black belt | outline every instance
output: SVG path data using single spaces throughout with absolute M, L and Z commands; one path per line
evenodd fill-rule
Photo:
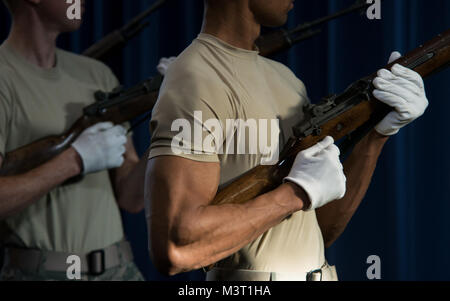
M 103 249 L 97 250 L 87 253 L 65 252 L 46 251 L 35 249 L 12 248 L 8 247 L 4 248 L 5 258 L 5 266 L 11 267 L 33 272 L 38 272 L 42 270 L 54 272 L 66 272 L 69 265 L 67 262 L 68 256 L 77 255 L 80 259 L 80 272 L 96 276 L 102 275 L 106 270 L 120 265 L 121 264 L 133 261 L 133 257 L 130 245 L 127 241 L 122 241 Z

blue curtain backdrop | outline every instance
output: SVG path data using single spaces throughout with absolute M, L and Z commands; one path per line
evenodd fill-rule
M 389 141 L 379 162 L 373 182 L 363 203 L 343 235 L 327 253 L 330 262 L 337 265 L 339 275 L 341 280 L 366 280 L 367 257 L 375 254 L 381 258 L 381 275 L 383 280 L 450 280 L 450 220 L 448 216 L 450 209 L 450 147 L 448 119 L 450 111 L 450 69 L 426 80 L 427 95 L 431 103 L 426 115 Z M 312 100 L 317 102 L 322 96 L 341 91 L 353 81 L 374 71 L 385 64 L 392 50 L 404 52 L 414 48 L 450 27 L 450 0 L 385 0 L 382 6 L 382 19 L 370 21 L 363 15 L 353 15 L 325 26 L 321 35 L 298 45 L 275 58 L 287 65 L 305 82 Z M 151 17 L 150 26 L 121 52 L 117 52 L 107 62 L 125 86 L 129 86 L 155 74 L 155 67 L 160 57 L 177 55 L 194 40 L 200 29 L 203 10 L 202 0 L 178 0 L 172 2 Z M 59 41 L 61 47 L 78 53 L 152 4 L 153 0 L 96 0 L 87 2 L 87 11 L 84 24 L 79 32 L 63 35 Z M 135 215 L 122 214 L 127 236 L 131 240 L 138 265 L 148 280 L 168 280 L 155 270 L 147 255 L 146 225 L 143 213 Z M 354 0 L 327 0 L 311 1 L 297 0 L 288 22 L 287 27 L 315 19 L 352 4 Z M 135 131 L 135 144 L 140 154 L 144 153 L 149 143 L 148 127 L 144 124 Z M 11 21 L 2 5 L 0 11 L 0 42 L 6 38 Z M 186 280 L 203 279 L 203 272 L 198 271 L 169 279 Z

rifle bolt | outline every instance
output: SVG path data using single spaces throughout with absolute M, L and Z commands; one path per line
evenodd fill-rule
M 323 130 L 319 127 L 313 129 L 313 134 L 314 136 L 318 136 L 321 135 L 322 131 Z

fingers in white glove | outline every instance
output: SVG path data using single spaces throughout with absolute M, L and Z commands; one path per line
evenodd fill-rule
M 374 87 L 376 88 L 374 92 L 375 96 L 383 94 L 393 95 L 393 98 L 399 99 L 400 101 L 393 99 L 394 103 L 401 104 L 408 103 L 408 101 L 418 96 L 420 92 L 415 93 L 411 91 L 418 89 L 418 87 L 409 89 L 402 84 L 397 81 L 391 80 L 390 81 L 377 77 L 373 82 Z M 391 102 L 387 97 L 386 100 L 387 102 Z M 393 106 L 392 104 L 388 103 L 388 105 Z
M 412 82 L 418 87 L 422 90 L 424 89 L 424 85 L 423 78 L 416 72 L 399 64 L 395 64 L 392 68 L 392 73 L 397 76 L 403 78 Z
M 338 188 L 335 196 L 331 201 L 343 198 L 345 196 L 346 188 L 346 181 L 347 181 L 346 177 L 344 173 L 344 168 L 339 158 L 340 154 L 340 149 L 334 144 L 333 144 L 323 150 L 325 151 L 323 152 L 327 152 L 331 158 L 336 158 L 330 162 L 335 165 L 336 170 L 338 170 L 338 174 L 337 176 L 341 179 L 332 184 L 334 185 L 338 185 Z
M 418 85 L 411 81 L 402 77 L 395 75 L 391 72 L 385 69 L 382 69 L 378 71 L 377 75 L 378 77 L 374 79 L 374 84 L 383 83 L 383 82 L 387 82 L 396 86 L 404 88 L 415 94 L 419 96 L 423 93 L 423 90 Z
M 328 136 L 313 146 L 302 152 L 300 154 L 305 157 L 311 157 L 316 155 L 334 143 L 334 139 L 330 136 Z
M 104 135 L 105 137 L 106 144 L 105 146 L 119 150 L 122 155 L 125 151 L 125 145 L 127 142 L 126 132 L 118 131 L 119 130 L 111 131 L 113 130 L 107 132 L 106 131 Z
M 408 106 L 406 100 L 401 97 L 397 96 L 397 95 L 390 92 L 388 92 L 384 90 L 379 90 L 377 89 L 373 91 L 373 95 L 380 101 L 396 109 L 396 111 L 402 111 L 404 107 Z
M 340 150 L 334 143 L 323 150 L 323 152 L 329 153 L 331 157 L 335 158 L 339 158 L 340 154 Z M 340 160 L 336 160 L 333 162 L 337 164 L 335 165 L 341 169 L 343 169 L 343 165 L 341 164 Z
M 158 72 L 162 75 L 165 75 L 167 71 L 167 70 L 171 64 L 175 61 L 176 57 L 170 57 L 168 58 L 161 58 L 157 67 Z
M 86 133 L 96 133 L 102 131 L 107 130 L 114 127 L 113 123 L 111 122 L 100 122 L 90 127 L 83 132 Z
M 325 139 L 310 148 L 299 153 L 288 176 L 283 180 L 295 183 L 304 189 L 308 196 L 311 202 L 310 208 L 304 209 L 306 211 L 318 208 L 334 200 L 342 198 L 345 194 L 346 188 L 346 178 L 343 171 L 343 167 L 339 159 L 340 152 L 337 146 L 333 144 L 334 142 L 333 137 L 326 137 Z
M 115 126 L 109 122 L 103 122 L 95 125 L 85 130 L 71 146 L 79 153 L 83 163 L 83 174 L 93 173 L 98 171 L 120 167 L 124 163 L 124 158 L 123 156 L 126 150 L 125 145 L 127 141 L 126 133 L 127 133 L 126 129 L 119 125 Z
M 391 53 L 388 64 L 389 64 L 397 60 L 401 57 L 402 57 L 401 53 L 397 51 L 395 51 Z
M 124 127 L 120 125 L 117 125 L 113 127 L 107 130 L 107 131 L 111 136 L 124 137 L 126 136 L 127 131 Z
M 392 107 L 394 111 L 390 112 L 375 128 L 380 134 L 388 136 L 397 134 L 400 129 L 413 121 L 422 115 L 428 106 L 428 100 L 427 100 L 422 77 L 416 72 L 399 64 L 395 64 L 390 71 L 385 69 L 378 70 L 377 76 L 373 81 L 374 89 L 373 94 L 377 99 Z M 400 57 L 400 53 L 395 52 L 391 54 L 390 62 L 394 61 Z
M 114 154 L 114 156 L 112 156 L 109 162 L 109 168 L 117 168 L 121 166 L 124 162 L 124 155 L 126 151 L 126 147 L 124 145 L 120 145 L 120 146 L 115 148 L 115 150 L 113 150 Z
M 108 160 L 108 164 L 109 168 L 114 168 L 119 167 L 123 164 L 124 160 L 123 156 L 126 151 L 125 145 L 127 141 L 126 133 L 127 133 L 126 129 L 122 125 L 117 125 L 112 128 L 108 130 L 104 133 L 108 146 L 106 146 L 110 148 L 107 152 L 109 155 Z
M 385 69 L 379 70 L 377 74 L 378 76 L 374 79 L 373 84 L 376 89 L 374 91 L 374 96 L 378 99 L 397 109 L 396 105 L 408 104 L 407 110 L 411 110 L 420 114 L 418 117 L 423 114 L 428 105 L 428 101 L 426 98 L 423 81 L 419 74 L 412 70 L 396 64 L 392 67 L 393 71 L 391 72 Z

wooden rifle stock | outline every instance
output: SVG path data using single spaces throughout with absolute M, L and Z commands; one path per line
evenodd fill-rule
M 70 129 L 61 135 L 48 137 L 39 140 L 10 152 L 6 153 L 0 171 L 0 176 L 11 176 L 21 174 L 31 170 L 47 162 L 64 151 L 69 148 L 76 139 L 84 130 L 97 123 L 109 121 L 115 124 L 121 124 L 131 120 L 141 115 L 146 112 L 151 111 L 156 102 L 158 95 L 158 91 L 162 80 L 162 76 L 156 76 L 108 100 L 100 101 L 92 105 L 85 108 L 85 112 L 74 124 Z
M 280 156 L 279 162 L 272 166 L 258 166 L 252 169 L 230 184 L 219 191 L 212 203 L 216 205 L 223 204 L 235 204 L 244 203 L 258 196 L 274 189 L 282 183 L 282 179 L 287 176 L 297 153 L 312 146 L 327 136 L 332 136 L 336 141 L 344 137 L 370 121 L 375 124 L 386 116 L 391 109 L 372 97 L 373 86 L 371 82 L 376 77 L 375 73 L 351 85 L 342 95 L 325 98 L 318 106 L 313 105 L 306 109 L 306 120 L 294 128 L 295 137 L 289 140 Z M 449 66 L 450 62 L 450 29 L 432 40 L 409 53 L 395 62 L 384 67 L 390 70 L 393 64 L 398 63 L 416 71 L 424 78 Z M 314 118 L 324 121 L 319 123 L 311 122 Z

